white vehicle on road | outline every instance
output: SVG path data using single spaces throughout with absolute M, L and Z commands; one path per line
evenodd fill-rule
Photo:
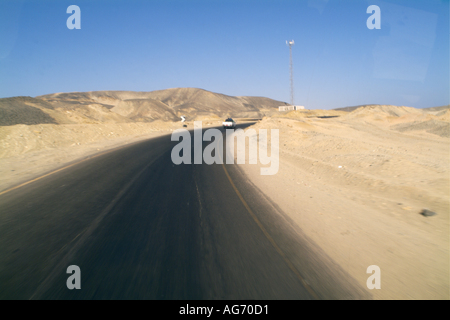
M 223 123 L 223 128 L 225 129 L 230 128 L 234 129 L 236 126 L 236 122 L 231 118 L 227 118 Z

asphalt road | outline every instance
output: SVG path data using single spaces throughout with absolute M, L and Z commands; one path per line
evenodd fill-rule
M 0 195 L 0 299 L 278 299 L 370 299 L 370 295 L 338 267 L 293 224 L 285 214 L 249 181 L 236 165 L 172 164 L 171 151 L 176 142 L 171 141 L 169 135 L 125 146 L 84 161 L 21 187 Z M 66 271 L 69 265 L 77 265 L 81 271 L 81 289 L 68 290 L 66 283 L 69 276 Z

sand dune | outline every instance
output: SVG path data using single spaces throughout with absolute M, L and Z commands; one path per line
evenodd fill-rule
M 402 106 L 384 105 L 375 105 L 373 106 L 361 107 L 349 113 L 348 116 L 349 117 L 399 117 L 408 114 L 424 114 L 421 110 L 414 108 Z
M 403 132 L 409 132 L 421 135 L 425 133 L 429 133 L 443 137 L 450 137 L 450 114 L 448 109 L 444 109 L 439 111 L 432 111 L 425 109 L 419 109 L 401 106 L 403 107 L 384 105 L 377 105 L 375 106 L 361 107 L 347 114 L 342 117 L 346 120 L 351 122 L 356 120 L 381 125 L 392 130 Z

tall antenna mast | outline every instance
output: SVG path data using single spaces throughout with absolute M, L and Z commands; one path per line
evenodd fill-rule
M 293 66 L 292 51 L 292 47 L 294 44 L 294 40 L 290 40 L 292 41 L 286 41 L 286 43 L 289 47 L 290 53 L 290 89 L 291 101 L 291 105 L 294 105 L 294 98 L 293 79 Z

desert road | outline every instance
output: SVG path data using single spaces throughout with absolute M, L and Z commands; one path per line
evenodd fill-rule
M 164 300 L 197 299 L 370 299 L 370 295 L 304 237 L 260 190 L 247 180 L 237 165 L 172 164 L 171 150 L 177 143 L 167 135 L 121 147 L 79 163 L 0 195 L 0 299 L 160 299 Z M 68 290 L 66 283 L 69 275 L 66 268 L 71 265 L 79 266 L 81 274 L 81 289 Z M 211 142 L 203 142 L 203 148 Z

